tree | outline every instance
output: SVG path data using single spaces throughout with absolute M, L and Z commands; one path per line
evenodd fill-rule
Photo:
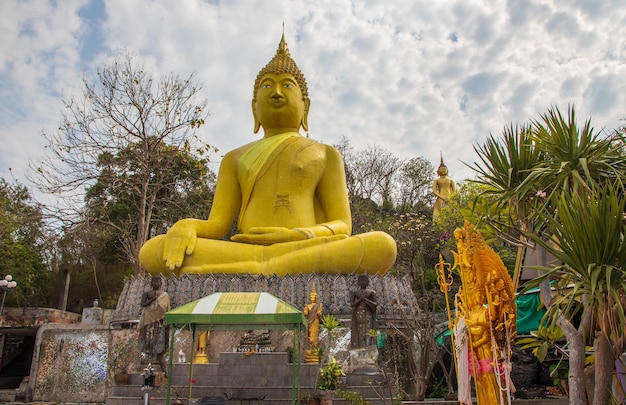
M 624 217 L 626 201 L 618 196 L 624 186 L 607 184 L 601 189 L 594 190 L 582 199 L 579 192 L 575 197 L 571 191 L 565 191 L 555 203 L 557 214 L 544 217 L 549 225 L 549 235 L 534 235 L 533 239 L 563 264 L 546 268 L 547 273 L 530 285 L 536 285 L 545 279 L 559 281 L 554 284 L 558 293 L 549 307 L 548 317 L 550 326 L 554 327 L 562 313 L 571 315 L 582 312 L 582 319 L 589 319 L 591 324 L 581 325 L 588 336 L 594 342 L 595 354 L 594 371 L 595 378 L 593 404 L 609 404 L 614 363 L 626 347 L 626 339 L 623 332 L 626 327 L 624 309 L 626 305 L 626 271 L 623 266 L 626 261 L 626 224 Z
M 410 275 L 413 283 L 412 287 L 418 296 L 429 297 L 429 292 L 436 285 L 431 285 L 427 279 L 427 272 L 431 271 L 434 275 L 434 266 L 437 262 L 438 256 L 436 249 L 438 239 L 433 226 L 432 218 L 420 214 L 405 213 L 397 215 L 389 216 L 384 222 L 384 230 L 390 234 L 396 242 L 398 249 L 396 263 L 397 273 Z
M 431 206 L 433 198 L 432 191 L 433 174 L 435 171 L 431 163 L 422 157 L 416 157 L 408 160 L 400 167 L 398 175 L 398 197 L 397 206 L 400 211 L 407 212 L 413 211 L 418 203 L 427 206 Z
M 370 145 L 364 150 L 354 152 L 350 142 L 346 137 L 342 137 L 337 147 L 343 157 L 349 196 L 358 200 L 370 200 L 386 209 L 393 208 L 393 199 L 398 187 L 396 179 L 398 170 L 404 164 L 399 158 L 377 145 Z
M 9 184 L 4 178 L 0 178 L 0 258 L 0 279 L 10 273 L 19 285 L 6 296 L 6 305 L 50 306 L 54 301 L 53 290 L 53 277 L 46 265 L 46 257 L 48 237 L 42 218 L 42 207 L 33 200 L 27 188 L 20 184 Z
M 120 240 L 114 228 L 99 222 L 86 221 L 79 221 L 64 229 L 61 236 L 56 244 L 56 256 L 57 268 L 70 271 L 72 282 L 69 287 L 67 305 L 68 310 L 80 312 L 84 306 L 90 306 L 94 298 L 98 298 L 101 308 L 115 308 L 119 294 L 122 290 L 124 278 L 134 273 L 125 261 L 125 257 Z
M 594 132 L 588 120 L 579 130 L 573 106 L 565 118 L 557 108 L 552 108 L 538 120 L 533 120 L 530 125 L 504 129 L 503 141 L 499 141 L 492 137 L 482 146 L 475 147 L 481 161 L 472 166 L 479 175 L 478 182 L 486 186 L 485 196 L 494 197 L 500 206 L 509 206 L 514 225 L 522 236 L 520 246 L 534 248 L 534 243 L 527 243 L 528 238 L 542 246 L 548 243 L 547 237 L 556 230 L 554 219 L 559 223 L 558 202 L 565 196 L 587 202 L 594 199 L 589 193 L 624 177 L 624 164 L 620 154 L 623 149 L 623 140 L 611 136 L 603 138 Z M 584 366 L 585 356 L 583 336 L 584 321 L 578 329 L 570 313 L 566 312 L 552 300 L 548 286 L 545 282 L 542 286 L 542 299 L 546 307 L 551 309 L 556 323 L 563 331 L 569 343 L 570 357 L 569 383 L 570 387 L 570 403 L 584 405 Z M 497 229 L 500 222 L 495 220 L 490 223 Z M 574 272 L 578 271 L 568 266 L 568 270 Z M 548 266 L 546 258 L 544 266 Z
M 184 80 L 172 74 L 156 80 L 140 66 L 136 66 L 132 55 L 127 52 L 120 54 L 112 63 L 98 69 L 98 81 L 92 84 L 85 77 L 83 95 L 65 102 L 66 112 L 57 131 L 51 134 L 43 133 L 47 143 L 47 154 L 38 161 L 31 162 L 32 180 L 43 191 L 64 198 L 56 208 L 57 218 L 67 225 L 68 221 L 99 221 L 123 232 L 123 243 L 127 259 L 137 273 L 141 272 L 138 260 L 139 250 L 147 238 L 155 214 L 164 210 L 171 190 L 175 189 L 185 181 L 185 171 L 176 172 L 187 158 L 193 157 L 198 165 L 207 165 L 210 148 L 193 135 L 208 115 L 205 111 L 206 101 L 199 98 L 200 89 L 193 81 L 193 74 Z M 92 210 L 81 211 L 81 202 L 85 189 L 89 189 L 88 204 Z M 115 218 L 99 215 L 97 206 L 106 207 L 109 215 L 120 214 Z M 121 201 L 132 202 L 117 212 L 112 205 Z
M 135 151 L 142 146 L 133 144 L 121 150 L 115 155 L 104 153 L 100 158 L 98 164 L 101 168 L 101 173 L 95 184 L 87 189 L 85 200 L 86 204 L 84 214 L 85 220 L 105 225 L 115 231 L 108 240 L 124 252 L 125 257 L 134 257 L 136 245 L 135 240 L 141 220 L 138 215 L 142 212 L 136 190 L 125 186 L 141 182 L 134 177 L 143 176 L 137 158 L 142 155 Z M 212 200 L 216 176 L 208 168 L 205 161 L 197 158 L 187 150 L 162 143 L 157 157 L 168 162 L 168 170 L 162 174 L 160 190 L 156 194 L 146 234 L 147 237 L 166 232 L 173 223 L 179 219 L 187 216 L 206 217 Z M 159 168 L 159 162 L 152 162 L 150 166 Z

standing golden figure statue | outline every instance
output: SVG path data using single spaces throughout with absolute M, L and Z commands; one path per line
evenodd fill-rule
M 433 213 L 433 220 L 436 220 L 441 211 L 441 209 L 447 205 L 451 196 L 455 191 L 455 184 L 453 180 L 448 177 L 448 170 L 443 161 L 442 155 L 440 158 L 440 164 L 437 170 L 438 178 L 433 181 L 433 193 L 436 197 Z
M 175 223 L 165 235 L 158 236 L 145 243 L 140 253 L 140 262 L 147 271 L 154 274 L 207 273 L 243 273 L 280 275 L 317 272 L 374 274 L 387 272 L 396 261 L 396 243 L 390 236 L 382 232 L 371 232 L 351 236 L 351 217 L 343 161 L 337 149 L 300 135 L 299 129 L 308 130 L 308 115 L 310 104 L 305 78 L 291 57 L 283 36 L 275 56 L 259 73 L 255 81 L 252 103 L 255 133 L 263 126 L 264 137 L 227 153 L 221 162 L 213 204 L 208 219 L 184 219 Z M 223 240 L 238 214 L 238 233 L 228 241 Z
M 193 359 L 193 364 L 205 364 L 209 363 L 209 360 L 207 352 L 207 347 L 208 339 L 210 335 L 210 331 L 207 330 L 200 333 L 198 336 L 196 347 L 196 353 Z
M 309 348 L 305 350 L 304 359 L 305 363 L 319 363 L 319 357 L 316 350 L 319 343 L 319 332 L 320 322 L 323 312 L 322 304 L 318 300 L 318 295 L 315 288 L 315 284 L 313 283 L 310 295 L 310 300 L 311 302 L 304 307 L 303 312 L 307 320 L 307 335 Z
M 474 379 L 478 405 L 486 405 L 510 403 L 511 397 L 515 390 L 510 378 L 510 360 L 511 350 L 516 334 L 516 307 L 513 283 L 501 259 L 492 249 L 488 247 L 480 234 L 473 230 L 473 225 L 466 222 L 463 228 L 457 229 L 454 233 L 457 240 L 457 252 L 453 252 L 455 257 L 455 268 L 460 274 L 462 285 L 455 299 L 456 309 L 455 331 L 454 336 L 460 404 L 471 404 L 470 376 Z

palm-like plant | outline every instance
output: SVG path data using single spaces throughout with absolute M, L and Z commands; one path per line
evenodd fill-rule
M 558 109 L 552 109 L 542 116 L 542 121 L 533 121 L 532 138 L 541 154 L 542 158 L 532 169 L 531 173 L 520 188 L 529 189 L 532 183 L 539 181 L 545 189 L 558 198 L 562 191 L 571 191 L 574 196 L 581 192 L 590 190 L 592 186 L 602 185 L 607 181 L 624 178 L 626 166 L 622 157 L 620 148 L 615 146 L 623 143 L 616 137 L 601 137 L 591 126 L 590 120 L 587 120 L 581 128 L 577 127 L 575 111 L 572 106 L 568 112 L 567 117 L 563 116 Z
M 488 211 L 483 213 L 483 219 L 487 221 L 500 237 L 509 243 L 518 247 L 518 257 L 522 258 L 526 247 L 526 240 L 525 233 L 534 231 L 535 227 L 532 216 L 532 208 L 542 201 L 536 198 L 537 192 L 541 189 L 537 183 L 528 181 L 529 177 L 533 174 L 533 169 L 545 158 L 537 146 L 530 125 L 510 126 L 504 129 L 501 140 L 490 136 L 484 145 L 473 147 L 480 158 L 480 163 L 475 163 L 470 167 L 479 174 L 475 182 L 484 186 L 484 190 L 479 197 L 496 201 L 496 204 L 482 204 Z M 521 270 L 521 260 L 517 260 L 513 280 L 516 288 Z M 508 220 L 504 220 L 500 217 L 502 212 L 508 212 Z M 482 205 L 474 204 L 475 208 Z M 535 187 L 527 187 L 534 184 Z
M 618 181 L 617 185 L 610 184 L 601 189 L 594 187 L 583 196 L 579 191 L 575 197 L 572 191 L 565 191 L 556 202 L 556 216 L 543 214 L 551 234 L 549 239 L 540 235 L 532 235 L 533 239 L 556 258 L 561 264 L 551 268 L 541 277 L 531 282 L 527 288 L 531 288 L 548 279 L 557 280 L 558 294 L 553 300 L 547 316 L 551 324 L 556 324 L 563 314 L 572 315 L 578 311 L 588 311 L 593 323 L 588 333 L 595 338 L 594 345 L 596 354 L 594 403 L 605 404 L 609 401 L 614 361 L 624 350 L 625 340 L 623 333 L 626 326 L 625 313 L 626 272 L 623 265 L 626 261 L 626 223 L 624 219 L 625 199 L 619 197 L 623 187 Z
M 519 230 L 541 246 L 550 246 L 542 230 L 548 228 L 564 246 L 585 232 L 587 237 L 597 233 L 607 234 L 608 229 L 601 227 L 599 219 L 593 226 L 599 227 L 590 232 L 590 222 L 583 216 L 576 219 L 569 217 L 567 205 L 575 202 L 589 208 L 596 199 L 594 193 L 609 184 L 615 184 L 618 189 L 622 189 L 626 170 L 622 156 L 624 140 L 621 136 L 603 137 L 595 133 L 588 120 L 581 129 L 577 126 L 573 106 L 564 117 L 557 108 L 552 108 L 538 120 L 532 121 L 531 125 L 505 129 L 502 142 L 491 137 L 483 147 L 474 147 L 482 163 L 475 163 L 473 168 L 479 175 L 479 182 L 489 187 L 489 194 L 497 198 L 502 206 L 510 207 L 513 219 Z M 606 279 L 608 262 L 598 262 L 596 257 L 576 242 L 575 250 L 562 248 L 559 258 L 572 252 L 572 257 L 562 262 L 572 264 L 560 268 L 560 273 L 555 271 L 542 279 L 547 280 L 558 273 L 564 280 L 577 280 L 577 291 L 592 291 L 598 293 L 598 281 Z M 566 334 L 570 348 L 570 404 L 584 404 L 584 344 L 582 330 L 576 329 L 567 316 L 552 317 Z M 579 228 L 575 234 L 572 228 L 559 234 L 558 227 L 563 225 L 563 220 L 587 226 L 585 230 Z M 612 280 L 617 270 L 611 270 L 611 279 L 606 282 L 602 291 L 611 291 L 613 295 L 620 290 Z M 603 301 L 593 298 L 591 304 L 599 306 L 591 309 L 596 317 L 609 312 L 601 308 Z M 570 309 L 574 302 L 570 306 L 558 307 L 553 314 Z M 614 239 L 611 243 L 624 243 L 624 234 L 620 239 Z M 582 268 L 595 275 L 583 276 Z M 605 247 L 594 242 L 594 248 L 602 247 L 602 252 Z M 543 302 L 550 307 L 549 297 Z M 601 333 L 608 337 L 612 335 Z

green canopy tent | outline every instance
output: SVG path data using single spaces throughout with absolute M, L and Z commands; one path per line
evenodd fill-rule
M 226 292 L 212 294 L 174 309 L 166 313 L 164 322 L 174 326 L 171 331 L 170 346 L 170 353 L 168 365 L 168 376 L 171 376 L 172 370 L 174 335 L 175 328 L 190 325 L 192 333 L 192 342 L 195 340 L 196 331 L 215 330 L 290 329 L 294 331 L 294 351 L 292 385 L 292 400 L 294 404 L 298 394 L 296 390 L 299 386 L 299 362 L 296 356 L 299 352 L 301 331 L 307 328 L 307 322 L 302 312 L 271 294 L 263 292 Z M 170 404 L 171 378 L 168 378 L 167 397 L 167 404 Z M 189 381 L 193 376 L 193 362 L 190 360 Z M 191 398 L 191 382 L 188 388 L 188 397 Z

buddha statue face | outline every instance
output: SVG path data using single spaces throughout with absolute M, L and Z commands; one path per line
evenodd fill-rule
M 297 130 L 303 126 L 305 114 L 308 113 L 308 100 L 303 97 L 301 89 L 293 76 L 289 73 L 279 73 L 281 74 L 268 73 L 261 77 L 259 86 L 256 92 L 256 97 L 253 101 L 252 105 L 255 122 L 261 125 L 265 130 L 279 128 L 289 128 Z
M 448 168 L 444 165 L 442 165 L 438 168 L 437 173 L 437 174 L 441 176 L 445 176 L 448 175 Z
M 307 120 L 310 103 L 308 96 L 308 87 L 305 79 L 289 52 L 283 34 L 276 53 L 272 60 L 260 71 L 255 80 L 252 103 L 252 109 L 254 117 L 254 132 L 257 133 L 261 125 L 267 131 L 273 129 L 282 129 L 294 131 L 298 131 L 301 126 L 306 132 L 308 128 Z
M 151 286 L 153 290 L 157 290 L 161 288 L 162 286 L 162 281 L 160 277 L 155 277 L 157 276 L 151 278 Z

